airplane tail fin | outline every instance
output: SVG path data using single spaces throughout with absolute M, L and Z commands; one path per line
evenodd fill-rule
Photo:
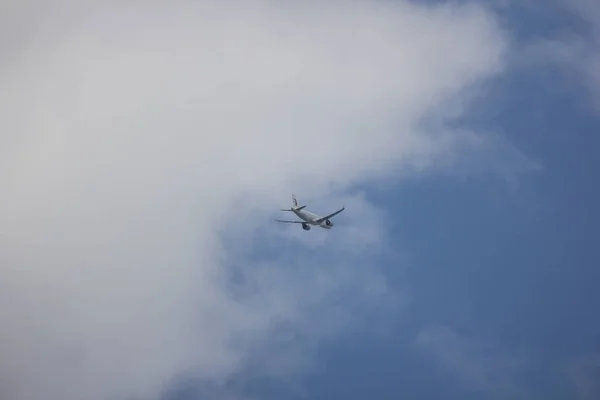
M 294 211 L 294 210 L 298 211 L 303 209 L 307 206 L 305 205 L 301 206 L 297 205 L 299 204 L 294 194 L 292 194 L 292 200 L 293 204 L 292 208 L 288 209 L 281 209 L 281 211 Z

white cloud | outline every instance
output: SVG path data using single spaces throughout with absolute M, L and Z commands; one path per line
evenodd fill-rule
M 356 267 L 356 251 L 383 244 L 385 226 L 372 219 L 367 234 L 351 224 L 361 224 L 351 206 L 335 231 L 301 235 L 270 262 L 248 258 L 243 247 L 233 252 L 226 237 L 250 250 L 251 236 L 270 222 L 271 212 L 287 204 L 292 190 L 307 199 L 328 199 L 323 211 L 342 202 L 346 188 L 368 177 L 378 177 L 400 165 L 423 168 L 435 165 L 436 157 L 461 150 L 460 137 L 418 129 L 419 121 L 478 81 L 502 70 L 503 39 L 490 16 L 476 6 L 420 7 L 403 2 L 385 3 L 339 1 L 290 3 L 271 1 L 238 2 L 100 3 L 55 2 L 16 2 L 0 18 L 5 58 L 0 67 L 0 186 L 3 192 L 0 213 L 0 387 L 11 400 L 124 398 L 134 396 L 153 398 L 175 375 L 192 371 L 203 379 L 220 381 L 239 369 L 256 350 L 266 348 L 274 320 L 289 321 L 294 331 L 320 338 L 341 328 L 354 311 L 325 298 L 340 288 L 356 289 L 355 298 L 378 299 L 386 287 L 373 269 Z M 228 281 L 234 264 L 242 266 L 251 282 L 233 289 Z M 377 215 L 364 201 L 356 197 L 349 205 Z M 333 248 L 311 252 L 309 237 Z

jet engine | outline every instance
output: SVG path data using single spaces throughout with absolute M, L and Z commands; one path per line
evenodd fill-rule
M 333 226 L 332 222 L 328 219 L 325 221 L 326 225 L 327 226 L 331 227 Z
M 304 230 L 309 231 L 311 228 L 311 226 L 306 223 L 302 223 L 302 227 Z

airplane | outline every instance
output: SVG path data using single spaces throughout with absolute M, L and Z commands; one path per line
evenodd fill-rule
M 292 193 L 293 207 L 289 209 L 281 209 L 281 211 L 290 211 L 292 212 L 301 219 L 301 221 L 275 220 L 275 222 L 288 223 L 298 223 L 302 224 L 302 228 L 307 231 L 311 230 L 311 226 L 317 226 L 326 229 L 331 229 L 334 225 L 330 220 L 331 218 L 345 210 L 345 207 L 343 207 L 339 210 L 335 212 L 324 217 L 320 216 L 304 210 L 307 205 L 299 206 L 296 198 Z

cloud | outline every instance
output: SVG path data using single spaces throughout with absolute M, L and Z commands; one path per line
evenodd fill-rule
M 418 348 L 431 356 L 442 371 L 446 371 L 452 376 L 460 381 L 469 392 L 477 392 L 483 394 L 488 398 L 523 398 L 523 389 L 517 386 L 515 377 L 522 369 L 524 365 L 523 360 L 515 356 L 504 354 L 502 350 L 491 342 L 465 336 L 445 326 L 434 326 L 422 330 L 417 336 L 415 342 Z
M 575 398 L 580 399 L 596 399 L 600 393 L 600 386 L 598 378 L 600 377 L 600 358 L 594 355 L 582 357 L 568 363 L 564 369 L 567 376 L 575 391 Z
M 592 93 L 596 99 L 596 105 L 600 108 L 600 15 L 600 11 L 596 2 L 589 0 L 578 0 L 568 3 L 588 24 L 590 34 L 584 40 L 585 44 L 575 43 L 573 47 L 577 48 L 584 47 L 583 54 L 581 54 L 580 63 L 581 72 L 590 84 Z
M 600 55 L 600 13 L 595 0 L 557 0 L 549 3 L 550 7 L 541 8 L 537 5 L 529 4 L 527 6 L 531 12 L 552 12 L 560 13 L 565 19 L 574 16 L 578 24 L 574 24 L 564 25 L 542 36 L 537 36 L 526 43 L 519 43 L 520 49 L 512 53 L 511 62 L 514 66 L 530 68 L 536 68 L 540 66 L 557 65 L 567 69 L 571 74 L 575 74 L 576 81 L 581 83 L 593 98 L 596 107 L 600 107 Z
M 177 375 L 190 373 L 206 381 L 221 382 L 255 360 L 272 360 L 272 371 L 293 370 L 302 357 L 276 358 L 278 347 L 269 343 L 288 325 L 288 335 L 322 339 L 345 328 L 361 311 L 347 308 L 338 296 L 348 295 L 364 309 L 378 308 L 386 291 L 384 282 L 358 249 L 385 249 L 385 225 L 376 217 L 366 231 L 359 230 L 356 209 L 378 215 L 366 200 L 348 195 L 351 186 L 387 174 L 435 167 L 437 159 L 462 150 L 462 138 L 450 131 L 422 129 L 422 117 L 445 113 L 441 106 L 460 99 L 480 81 L 502 71 L 505 42 L 492 17 L 479 7 L 451 5 L 424 7 L 402 2 L 307 1 L 295 4 L 272 1 L 236 2 L 104 3 L 53 2 L 14 2 L 1 17 L 3 61 L 0 65 L 0 185 L 3 195 L 0 210 L 0 383 L 2 397 L 18 400 L 60 399 L 155 398 Z M 335 231 L 286 239 L 301 232 L 284 230 L 270 239 L 277 255 L 253 254 L 261 229 L 273 229 L 270 213 L 288 202 L 292 190 L 307 199 L 328 199 L 323 211 L 347 199 L 349 208 Z M 311 238 L 323 246 L 312 250 Z

